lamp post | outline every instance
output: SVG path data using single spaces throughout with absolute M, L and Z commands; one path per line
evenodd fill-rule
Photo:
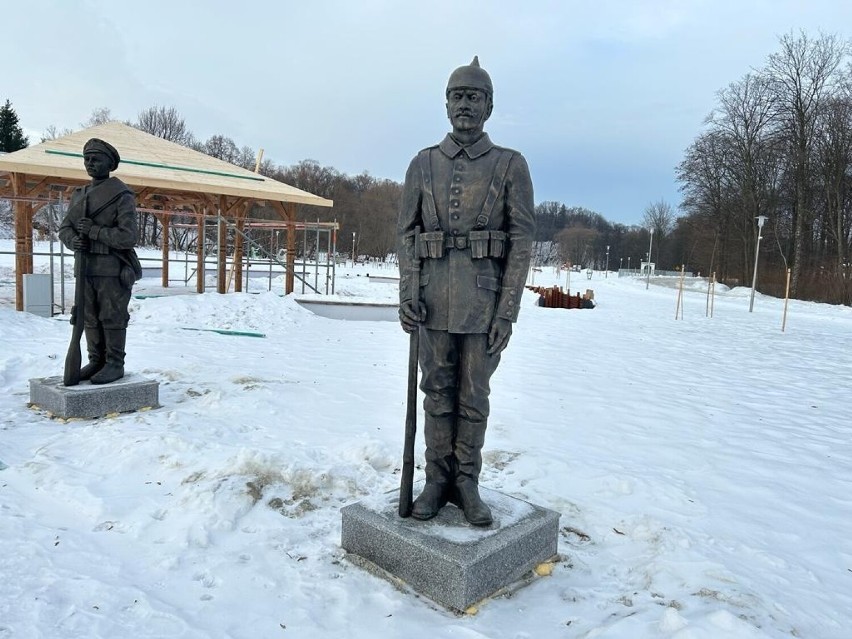
M 650 236 L 648 256 L 647 266 L 648 270 L 646 281 L 646 291 L 649 287 L 651 268 L 651 262 L 652 248 L 654 229 L 652 226 L 650 229 Z
M 355 252 L 356 232 L 352 231 L 352 258 L 353 270 L 355 267 L 356 257 Z
M 607 245 L 606 250 L 606 262 L 605 275 L 605 279 L 608 278 L 608 267 L 609 255 L 610 245 Z
M 628 272 L 630 272 L 630 264 L 631 258 L 629 255 L 627 259 L 628 263 Z
M 620 257 L 619 260 L 619 271 L 622 270 L 623 262 L 623 257 Z
M 754 301 L 757 276 L 759 249 L 761 238 L 762 229 L 768 217 L 760 214 L 757 218 L 758 234 L 756 242 L 755 257 L 753 272 L 753 279 L 750 299 L 749 312 L 753 312 Z

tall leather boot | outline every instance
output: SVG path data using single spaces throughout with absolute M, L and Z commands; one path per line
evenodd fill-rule
M 489 507 L 481 500 L 478 489 L 478 479 L 482 465 L 481 451 L 484 441 L 486 426 L 486 421 L 474 422 L 459 418 L 457 422 L 457 430 L 455 444 L 456 471 L 455 482 L 457 496 L 467 521 L 476 526 L 486 526 L 491 524 L 493 520 Z
M 449 492 L 453 484 L 454 471 L 453 456 L 454 416 L 432 416 L 427 413 L 425 417 L 424 430 L 424 437 L 426 444 L 426 466 L 425 470 L 426 478 L 424 489 L 414 502 L 412 510 L 412 517 L 422 520 L 432 519 L 447 502 Z
M 88 380 L 96 373 L 102 369 L 105 363 L 105 345 L 102 327 L 92 328 L 84 328 L 86 339 L 88 358 L 88 363 L 80 369 L 80 381 Z
M 99 371 L 91 377 L 91 384 L 105 384 L 118 380 L 124 376 L 125 343 L 126 343 L 126 329 L 104 329 L 106 365 Z

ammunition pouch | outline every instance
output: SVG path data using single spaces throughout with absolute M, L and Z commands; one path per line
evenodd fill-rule
M 451 235 L 442 231 L 424 232 L 420 234 L 420 258 L 437 259 L 442 258 L 447 250 L 465 250 L 469 248 L 473 259 L 494 258 L 501 258 L 505 256 L 508 237 L 505 232 L 493 230 L 475 230 L 465 235 Z
M 506 244 L 508 237 L 506 233 L 502 231 L 490 230 L 476 230 L 469 233 L 469 239 L 472 258 L 476 259 L 483 258 L 503 258 L 506 252 Z
M 445 233 L 442 231 L 433 231 L 429 232 L 424 232 L 420 233 L 420 258 L 426 258 L 439 259 L 443 257 L 445 244 Z

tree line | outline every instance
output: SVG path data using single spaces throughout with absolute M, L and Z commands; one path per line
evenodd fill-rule
M 684 198 L 681 207 L 686 214 L 678 220 L 672 237 L 683 260 L 717 273 L 718 280 L 739 285 L 751 283 L 760 215 L 765 217 L 760 253 L 758 289 L 776 295 L 783 295 L 788 267 L 791 272 L 791 295 L 798 298 L 852 304 L 852 269 L 849 262 L 852 239 L 852 51 L 849 41 L 825 33 L 814 37 L 803 32 L 780 36 L 778 50 L 771 54 L 762 67 L 751 71 L 717 92 L 717 100 L 701 132 L 687 150 L 676 172 Z

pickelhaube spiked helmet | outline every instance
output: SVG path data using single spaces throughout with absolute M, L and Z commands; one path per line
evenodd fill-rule
M 493 86 L 489 75 L 485 70 L 480 67 L 478 56 L 475 56 L 469 65 L 460 66 L 452 72 L 449 79 L 446 92 L 448 93 L 451 89 L 463 87 L 479 89 L 493 97 Z

